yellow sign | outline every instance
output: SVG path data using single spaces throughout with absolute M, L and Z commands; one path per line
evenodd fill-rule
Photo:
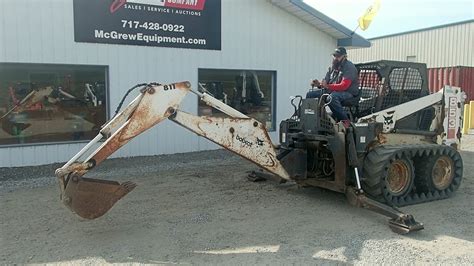
M 380 7 L 380 0 L 375 0 L 374 4 L 368 8 L 364 15 L 359 18 L 358 23 L 359 21 L 359 26 L 362 30 L 366 30 L 369 26 L 372 21 L 376 15 Z

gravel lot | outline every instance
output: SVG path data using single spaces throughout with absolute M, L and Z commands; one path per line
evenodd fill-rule
M 57 264 L 125 263 L 130 264 L 300 264 L 331 263 L 366 264 L 474 264 L 474 147 L 473 142 L 463 147 L 472 151 L 462 151 L 465 166 L 463 183 L 455 196 L 450 199 L 401 208 L 425 224 L 425 230 L 406 236 L 395 235 L 388 228 L 386 218 L 368 211 L 352 207 L 346 203 L 344 195 L 316 188 L 300 188 L 293 184 L 280 185 L 272 182 L 254 183 L 246 181 L 246 171 L 256 169 L 253 165 L 225 151 L 217 151 L 126 159 L 108 160 L 89 176 L 123 181 L 132 180 L 139 186 L 103 217 L 93 221 L 83 220 L 69 212 L 59 201 L 59 190 L 52 176 L 57 165 L 22 168 L 0 168 L 0 199 L 2 214 L 0 220 L 0 264 L 50 263 Z

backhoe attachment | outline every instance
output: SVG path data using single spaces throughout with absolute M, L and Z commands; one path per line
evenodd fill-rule
M 168 118 L 172 121 L 196 133 L 249 160 L 270 172 L 289 180 L 289 176 L 277 158 L 277 153 L 263 124 L 254 119 L 250 118 L 210 96 L 192 90 L 189 81 L 167 85 L 149 85 L 143 88 L 140 95 L 136 98 L 121 112 L 101 128 L 99 134 L 68 162 L 62 167 L 55 171 L 60 184 L 62 202 L 71 210 L 81 217 L 88 219 L 95 219 L 106 213 L 119 200 L 137 186 L 131 182 L 120 183 L 112 181 L 88 178 L 83 177 L 87 172 L 97 166 L 113 153 L 141 133 Z M 200 117 L 178 110 L 179 105 L 188 92 L 195 93 L 206 103 L 230 116 L 230 118 Z M 98 149 L 89 154 L 93 146 L 104 138 L 105 140 Z M 83 161 L 78 163 L 78 159 L 86 156 L 86 154 L 90 155 Z

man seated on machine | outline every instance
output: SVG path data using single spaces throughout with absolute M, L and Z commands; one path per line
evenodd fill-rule
M 318 90 L 314 90 L 307 93 L 306 98 L 319 98 L 324 94 L 331 94 L 331 100 L 329 106 L 337 122 L 342 121 L 345 127 L 349 127 L 350 123 L 349 117 L 343 108 L 342 102 L 351 98 L 356 97 L 359 95 L 358 71 L 352 62 L 347 59 L 347 53 L 345 47 L 338 47 L 333 54 L 333 58 L 332 67 L 330 67 L 325 77 L 321 82 L 316 79 L 311 82 L 311 86 L 319 88 Z

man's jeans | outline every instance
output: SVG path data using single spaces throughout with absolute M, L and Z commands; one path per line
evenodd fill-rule
M 342 102 L 350 98 L 354 97 L 351 93 L 344 91 L 339 92 L 337 91 L 330 92 L 326 90 L 322 89 L 318 90 L 310 91 L 306 94 L 306 98 L 320 98 L 322 94 L 326 93 L 330 93 L 332 100 L 329 105 L 330 108 L 333 113 L 333 114 L 338 121 L 343 120 L 347 120 L 349 119 L 347 115 L 342 106 Z

